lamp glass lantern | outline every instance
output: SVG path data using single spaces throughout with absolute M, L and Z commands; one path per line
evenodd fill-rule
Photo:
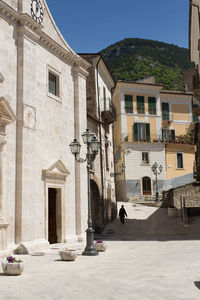
M 90 144 L 90 148 L 92 152 L 92 153 L 96 153 L 97 154 L 99 150 L 100 146 L 100 144 L 96 137 L 93 137 L 91 143 Z
M 72 154 L 76 155 L 80 153 L 80 150 L 81 146 L 79 142 L 78 142 L 75 138 L 72 143 L 71 142 L 70 147 Z
M 91 143 L 92 139 L 94 135 L 95 134 L 88 129 L 86 129 L 86 131 L 82 134 L 82 138 L 85 145 L 86 144 Z
M 124 172 L 126 168 L 125 164 L 121 164 L 120 167 L 121 172 L 123 173 Z

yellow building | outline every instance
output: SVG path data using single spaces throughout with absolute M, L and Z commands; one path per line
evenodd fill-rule
M 118 200 L 127 200 L 144 196 L 151 196 L 155 194 L 156 187 L 155 176 L 152 170 L 153 163 L 157 162 L 158 166 L 162 166 L 162 170 L 158 177 L 158 188 L 159 192 L 188 183 L 193 181 L 193 165 L 195 157 L 195 147 L 192 140 L 194 123 L 198 119 L 193 116 L 192 107 L 194 101 L 192 93 L 179 92 L 173 91 L 166 91 L 162 89 L 162 85 L 155 84 L 155 79 L 152 77 L 145 80 L 135 82 L 123 81 L 119 80 L 116 85 L 113 98 L 117 111 L 117 120 L 114 125 L 115 141 L 115 148 L 116 176 Z M 121 172 L 120 168 L 124 163 L 126 167 L 125 172 Z

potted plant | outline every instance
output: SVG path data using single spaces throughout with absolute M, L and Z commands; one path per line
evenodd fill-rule
M 173 205 L 172 205 L 168 207 L 168 217 L 177 217 L 178 213 L 178 212 L 177 208 Z
M 104 242 L 102 241 L 104 240 L 99 239 L 97 241 L 96 239 L 95 245 L 95 249 L 100 252 L 104 252 L 106 250 L 107 246 L 108 245 Z
M 72 250 L 65 248 L 61 250 L 60 249 L 59 254 L 62 260 L 67 261 L 74 261 L 76 259 L 77 255 L 77 254 L 76 250 Z
M 21 275 L 24 269 L 24 262 L 21 260 L 19 260 L 12 256 L 10 256 L 8 257 L 2 261 L 2 266 L 3 272 L 7 275 Z

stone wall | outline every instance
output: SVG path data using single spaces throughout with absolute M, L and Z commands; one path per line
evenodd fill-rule
M 185 197 L 185 201 L 186 207 L 200 207 L 200 184 L 199 186 L 196 182 L 181 186 L 178 188 L 168 190 L 163 192 L 163 200 L 162 207 L 168 207 L 173 205 L 174 206 L 178 208 L 181 208 L 181 203 L 180 205 L 181 197 Z

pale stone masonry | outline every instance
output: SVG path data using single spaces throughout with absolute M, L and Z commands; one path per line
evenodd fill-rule
M 45 0 L 41 0 L 38 8 L 35 1 L 27 0 L 6 0 L 0 2 L 0 100 L 0 140 L 1 144 L 0 161 L 0 213 L 1 217 L 0 230 L 0 254 L 7 250 L 17 248 L 22 242 L 29 249 L 45 247 L 53 242 L 76 241 L 85 237 L 85 230 L 87 226 L 87 183 L 86 168 L 75 163 L 74 158 L 70 151 L 69 145 L 74 138 L 81 139 L 81 133 L 87 128 L 86 111 L 86 80 L 89 64 L 73 51 L 61 35 L 50 13 Z
M 88 126 L 96 135 L 100 143 L 100 152 L 92 165 L 91 180 L 92 209 L 93 223 L 96 232 L 101 232 L 105 225 L 116 217 L 117 208 L 115 190 L 115 178 L 110 175 L 114 172 L 113 137 L 113 124 L 116 118 L 114 105 L 112 99 L 112 90 L 114 87 L 114 82 L 111 75 L 108 70 L 102 56 L 99 54 L 89 54 L 83 54 L 79 55 L 90 63 L 89 74 L 87 78 L 87 122 Z

